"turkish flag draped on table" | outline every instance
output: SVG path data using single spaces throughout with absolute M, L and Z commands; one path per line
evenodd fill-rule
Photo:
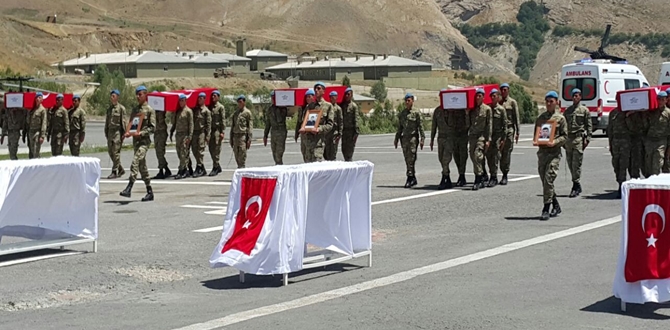
M 670 210 L 670 174 L 664 174 L 641 180 L 633 180 L 625 182 L 622 187 L 622 232 L 619 258 L 613 291 L 615 296 L 628 303 L 662 302 L 670 301 L 670 228 L 666 228 L 666 216 Z
M 306 242 L 334 252 L 352 256 L 357 252 L 371 250 L 371 191 L 373 164 L 367 161 L 352 162 L 324 162 L 256 168 L 237 169 L 233 176 L 221 240 L 214 250 L 209 261 L 212 268 L 231 266 L 246 273 L 260 275 L 285 274 L 302 270 Z

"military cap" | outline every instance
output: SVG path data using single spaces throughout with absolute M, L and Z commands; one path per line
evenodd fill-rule
M 43 97 L 43 93 L 41 92 L 37 92 L 35 97 Z
M 414 95 L 410 93 L 407 93 L 404 98 L 405 100 L 409 98 L 410 98 L 414 99 Z
M 574 96 L 574 94 L 579 93 L 581 93 L 581 90 L 577 88 L 576 88 L 571 91 L 571 95 Z
M 313 89 L 308 89 L 308 90 L 305 94 L 306 96 L 311 95 L 315 95 L 315 93 Z
M 332 96 L 338 96 L 338 93 L 335 91 L 331 91 L 329 95 Z
M 669 94 L 670 94 L 670 88 L 669 88 L 664 91 Z
M 237 101 L 242 100 L 246 101 L 246 97 L 243 95 L 239 95 L 236 99 Z
M 322 86 L 324 88 L 326 87 L 324 83 L 319 81 L 320 82 L 317 82 L 314 86 L 315 89 L 317 86 Z
M 212 95 L 215 95 L 220 96 L 220 91 L 218 90 L 216 90 L 212 92 Z
M 81 98 L 79 94 L 74 94 L 73 97 L 73 101 L 75 99 L 79 99 L 80 101 Z
M 198 97 L 206 97 L 206 93 L 202 92 L 201 91 L 198 95 Z
M 179 100 L 186 100 L 187 98 L 185 94 L 179 94 Z
M 510 87 L 508 83 L 504 83 L 499 86 L 501 90 L 503 88 L 508 88 Z
M 352 92 L 353 94 L 353 92 L 352 88 L 348 87 L 347 89 L 346 87 L 345 93 L 350 92 Z
M 482 88 L 477 88 L 476 93 L 477 94 L 485 94 L 485 90 Z
M 63 99 L 64 98 L 63 94 L 61 94 L 59 93 L 56 98 L 57 99 Z
M 138 86 L 135 91 L 137 93 L 141 92 L 142 91 L 147 91 L 147 88 L 145 86 L 141 85 L 142 86 Z
M 553 91 L 549 91 L 545 96 L 545 99 L 549 98 L 553 98 L 558 99 L 558 95 L 557 92 Z
M 495 93 L 498 93 L 499 91 L 499 90 L 494 88 L 494 89 L 491 90 L 489 94 L 491 95 Z
M 110 95 L 113 94 L 119 95 L 120 97 L 120 93 L 119 90 L 115 89 L 111 91 Z
M 657 96 L 659 98 L 663 97 L 667 97 L 668 95 L 669 94 L 664 91 L 662 91 L 658 93 Z

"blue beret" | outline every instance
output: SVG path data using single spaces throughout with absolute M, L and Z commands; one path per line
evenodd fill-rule
M 352 88 L 348 87 L 347 89 L 346 87 L 345 93 L 350 92 L 352 92 L 353 94 L 353 92 Z
M 216 90 L 212 92 L 212 95 L 216 95 L 220 96 L 220 92 L 217 90 Z
M 407 93 L 404 98 L 405 100 L 409 98 L 413 98 L 412 99 L 414 98 L 413 94 L 409 93 Z
M 476 94 L 485 94 L 485 90 L 482 88 L 477 88 L 476 90 Z
M 179 100 L 183 100 L 187 99 L 186 95 L 182 94 L 179 94 Z
M 275 90 L 271 91 L 270 95 L 273 96 L 275 95 L 275 91 L 273 91 Z
M 656 95 L 658 96 L 656 97 L 667 97 L 668 95 L 669 94 L 664 91 L 662 91 Z
M 338 93 L 335 91 L 331 91 L 329 95 L 332 96 L 338 96 Z
M 499 90 L 494 88 L 494 89 L 491 90 L 489 94 L 491 95 L 492 94 L 500 92 L 499 91 Z
M 571 91 L 571 95 L 574 95 L 576 93 L 581 93 L 581 90 L 577 88 L 576 88 Z
M 669 88 L 665 90 L 665 92 L 670 94 L 670 88 Z
M 36 95 L 36 97 L 43 97 L 43 93 L 41 92 L 37 92 Z
M 504 83 L 499 86 L 501 89 L 504 88 L 508 88 L 510 87 L 508 83 Z
M 138 86 L 135 91 L 137 93 L 143 91 L 147 91 L 147 88 L 145 86 L 141 85 L 142 86 Z
M 321 86 L 325 88 L 326 87 L 324 83 L 319 81 L 320 82 L 317 82 L 314 86 L 315 89 L 317 86 Z
M 239 95 L 236 99 L 237 101 L 241 100 L 245 100 L 246 102 L 246 97 L 243 95 Z
M 111 91 L 110 95 L 113 94 L 120 95 L 120 94 L 119 90 L 115 89 Z
M 206 93 L 202 92 L 201 91 L 198 95 L 198 97 L 206 97 Z
M 308 89 L 309 90 L 305 93 L 306 97 L 308 95 L 315 95 L 315 93 L 313 89 Z
M 58 94 L 56 98 L 56 99 L 60 99 L 64 98 L 63 94 Z
M 76 99 L 81 99 L 80 95 L 78 94 L 74 94 L 73 96 L 73 100 Z
M 558 99 L 558 93 L 554 91 L 550 91 L 545 95 L 545 99 L 549 98 L 553 98 Z

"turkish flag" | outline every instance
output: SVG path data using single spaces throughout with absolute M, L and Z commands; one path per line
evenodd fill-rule
M 264 226 L 270 205 L 272 201 L 276 185 L 277 178 L 255 178 L 243 177 L 241 180 L 239 208 L 234 216 L 235 220 L 235 227 L 233 233 L 224 245 L 221 252 L 222 254 L 229 250 L 237 250 L 249 256 L 256 244 Z
M 625 277 L 627 282 L 634 282 L 645 280 L 670 278 L 670 228 L 666 228 L 666 215 L 670 210 L 670 190 L 656 189 L 631 189 L 628 197 L 627 228 L 628 235 L 625 268 Z

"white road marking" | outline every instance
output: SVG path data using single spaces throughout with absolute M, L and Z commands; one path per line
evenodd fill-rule
M 508 179 L 508 182 L 514 182 L 526 180 L 537 178 L 541 177 L 538 175 L 530 175 L 530 176 L 518 178 Z
M 152 180 L 151 184 L 163 185 L 205 185 L 226 186 L 230 186 L 232 182 L 215 182 L 193 181 L 170 181 Z M 100 180 L 100 183 L 111 183 L 126 184 L 129 182 L 126 180 Z
M 200 205 L 182 205 L 179 207 L 187 208 L 206 209 L 214 209 L 218 210 L 222 209 L 222 207 L 220 206 Z M 223 207 L 224 210 L 226 208 L 224 207 Z
M 618 216 L 602 220 L 541 236 L 504 245 L 483 251 L 402 272 L 341 288 L 315 294 L 309 296 L 233 314 L 201 323 L 194 324 L 173 330 L 210 330 L 236 324 L 253 319 L 303 307 L 335 299 L 373 289 L 387 286 L 410 280 L 422 275 L 426 275 L 511 252 L 536 245 L 549 242 L 599 228 L 620 222 L 622 216 Z
M 206 202 L 206 204 L 213 204 L 222 205 L 226 205 L 229 203 L 225 202 L 221 202 L 213 201 L 211 202 Z
M 216 227 L 207 228 L 196 230 L 192 231 L 194 232 L 199 233 L 206 233 L 210 232 L 219 231 L 223 230 L 223 226 L 218 226 Z
M 80 254 L 87 253 L 83 251 L 70 251 L 72 252 L 67 252 L 34 257 L 24 258 L 18 260 L 14 260 L 2 262 L 0 262 L 0 267 L 10 266 L 13 265 L 26 263 L 31 262 L 48 259 L 67 256 Z
M 204 212 L 205 214 L 212 215 L 223 215 L 225 216 L 227 212 L 227 208 L 223 208 L 215 211 L 208 211 Z

